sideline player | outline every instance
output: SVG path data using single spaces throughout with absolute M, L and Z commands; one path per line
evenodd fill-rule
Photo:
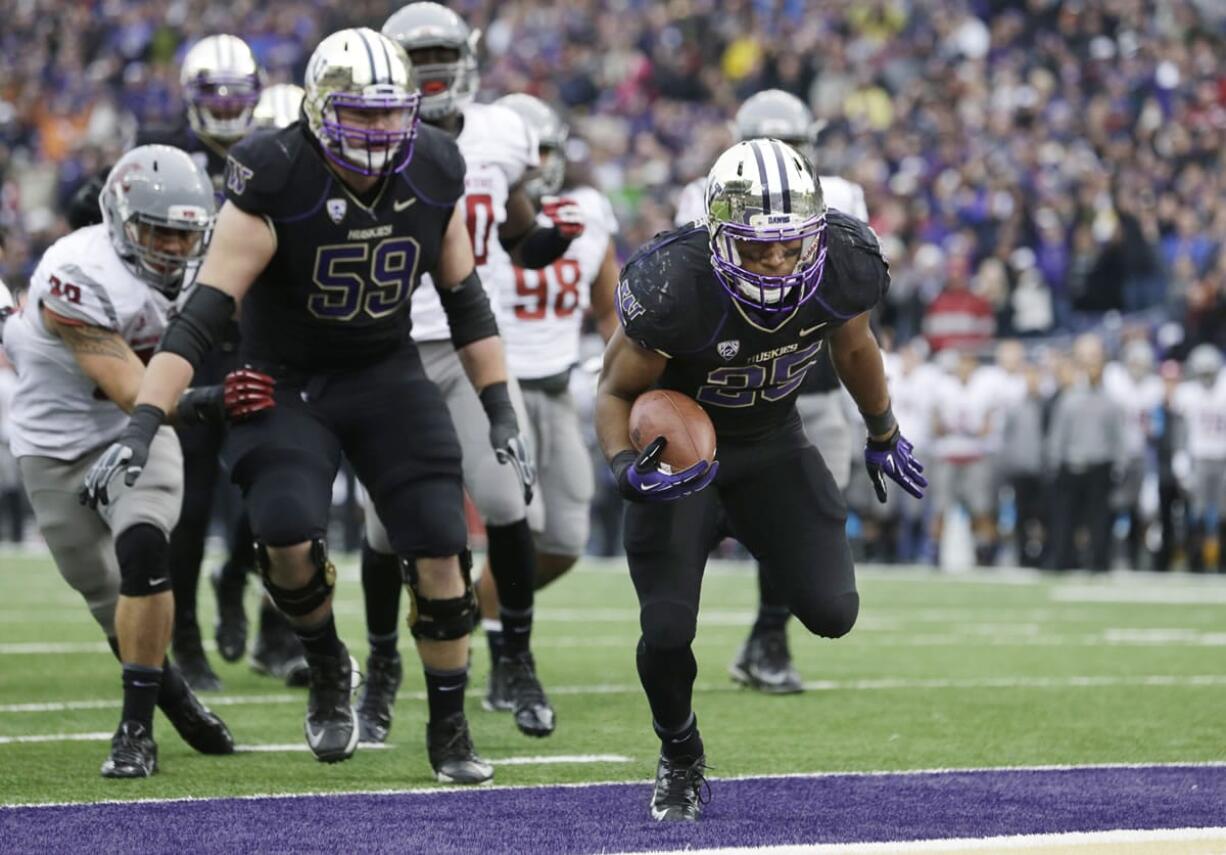
M 429 712 L 427 743 L 430 762 L 439 781 L 474 784 L 490 780 L 494 770 L 475 754 L 463 708 L 470 634 L 475 610 L 462 499 L 459 444 L 438 390 L 425 375 L 410 332 L 410 296 L 425 271 L 432 272 L 460 358 L 487 406 L 492 440 L 504 447 L 523 444 L 507 391 L 504 356 L 496 325 L 474 264 L 461 210 L 464 164 L 451 137 L 417 121 L 420 99 L 410 61 L 399 45 L 370 29 L 345 29 L 324 38 L 307 63 L 302 121 L 274 134 L 254 134 L 231 150 L 226 199 L 197 286 L 152 360 L 133 420 L 114 447 L 115 464 L 91 472 L 88 483 L 92 495 L 125 468 L 130 481 L 138 475 L 156 424 L 241 302 L 243 360 L 277 375 L 278 407 L 231 430 L 224 453 L 250 513 L 264 586 L 294 626 L 307 652 L 311 680 L 304 728 L 308 744 L 319 761 L 336 762 L 352 757 L 360 736 L 351 697 L 357 667 L 337 634 L 332 609 L 335 568 L 328 559 L 325 541 L 333 481 L 343 452 L 371 494 L 404 569 L 411 596 L 410 625 L 424 666 Z
M 146 477 L 134 487 L 115 486 L 109 505 L 96 514 L 77 501 L 81 479 L 123 429 L 145 372 L 144 366 L 166 327 L 168 313 L 188 273 L 198 264 L 213 225 L 215 205 L 209 176 L 182 151 L 163 146 L 141 146 L 124 155 L 112 170 L 101 194 L 104 223 L 77 230 L 51 246 L 33 275 L 26 309 L 5 324 L 4 346 L 19 374 L 13 405 L 12 446 L 39 526 L 62 576 L 84 599 L 123 664 L 123 712 L 101 775 L 114 778 L 146 777 L 157 771 L 157 749 L 153 737 L 153 706 L 159 705 L 186 741 L 202 754 L 232 753 L 232 739 L 223 722 L 198 702 L 167 655 L 173 611 L 168 535 L 176 523 L 183 491 L 182 457 L 173 430 L 160 428 L 150 445 Z M 272 405 L 271 380 L 238 371 L 220 387 L 191 389 L 178 400 L 174 422 L 189 423 L 248 415 Z
M 514 267 L 515 289 L 503 291 L 502 334 L 507 350 L 508 367 L 522 389 L 537 466 L 539 500 L 544 502 L 544 527 L 536 536 L 538 564 L 534 587 L 539 590 L 569 570 L 582 555 L 588 540 L 594 481 L 582 426 L 569 387 L 571 369 L 579 362 L 581 326 L 589 308 L 606 341 L 618 324 L 612 302 L 618 271 L 613 237 L 618 227 L 611 205 L 601 192 L 583 182 L 578 165 L 567 163 L 565 147 L 569 129 L 556 112 L 540 99 L 524 94 L 511 94 L 494 103 L 514 110 L 539 135 L 541 174 L 524 183 L 529 196 L 544 208 L 562 203 L 578 205 L 586 228 L 559 260 L 537 271 Z M 478 583 L 478 596 L 493 663 L 485 702 L 486 709 L 513 710 L 514 699 L 504 671 L 497 663 L 502 632 L 497 591 L 493 579 L 483 576 Z
M 808 163 L 798 152 L 775 139 L 738 142 L 718 158 L 709 174 L 706 222 L 663 235 L 635 254 L 623 269 L 616 297 L 621 326 L 606 350 L 597 403 L 597 432 L 621 493 L 632 502 L 626 514 L 625 547 L 640 606 L 641 637 L 637 649 L 638 668 L 662 746 L 650 811 L 656 820 L 696 820 L 700 811 L 706 758 L 691 701 L 697 666 L 691 647 L 696 627 L 700 585 L 707 556 L 724 522 L 758 559 L 791 610 L 812 633 L 833 639 L 849 632 L 856 619 L 859 603 L 845 527 L 846 507 L 820 454 L 805 437 L 793 402 L 805 375 L 829 340 L 838 374 L 863 413 L 869 436 L 864 458 L 879 499 L 884 502 L 887 476 L 918 497 L 926 484 L 891 411 L 881 354 L 869 324 L 869 313 L 889 288 L 888 268 L 872 230 L 849 215 L 827 209 Z M 628 415 L 637 396 L 654 386 L 678 390 L 696 399 L 713 419 L 719 456 L 676 473 L 658 465 L 665 441 L 661 436 L 636 454 L 629 439 Z
M 760 610 L 748 636 L 728 669 L 734 681 L 772 695 L 802 692 L 802 681 L 792 662 L 786 632 L 789 609 L 779 593 L 773 589 L 767 575 L 759 571 Z M 801 385 L 796 403 L 807 438 L 818 448 L 841 493 L 850 483 L 853 443 L 852 429 L 844 412 L 840 383 L 827 350 L 821 353 Z M 777 138 L 799 151 L 815 171 L 818 167 L 817 124 L 811 111 L 798 97 L 779 89 L 767 89 L 750 96 L 736 113 L 734 123 L 737 139 Z M 821 175 L 818 180 L 827 206 L 867 223 L 869 219 L 862 186 L 837 176 Z M 685 186 L 678 200 L 676 227 L 701 219 L 705 214 L 706 175 Z
M 535 135 L 512 110 L 472 102 L 479 84 L 475 47 L 478 36 L 458 14 L 434 2 L 418 2 L 403 7 L 386 20 L 382 32 L 409 52 L 422 93 L 422 120 L 454 136 L 466 165 L 463 206 L 479 275 L 486 286 L 497 318 L 503 293 L 513 288 L 512 263 L 538 269 L 556 260 L 583 229 L 573 218 L 553 227 L 541 227 L 521 183 L 539 163 Z M 500 593 L 503 644 L 497 662 L 512 689 L 516 726 L 526 735 L 545 737 L 553 732 L 556 718 L 537 676 L 530 648 L 536 555 L 528 516 L 534 475 L 511 458 L 514 467 L 502 465 L 502 455 L 490 449 L 488 424 L 481 400 L 467 381 L 448 329 L 448 321 L 432 288 L 421 288 L 413 297 L 414 336 L 428 377 L 439 387 L 450 411 L 462 449 L 464 483 L 486 527 L 488 566 Z M 395 580 L 395 563 L 382 522 L 368 502 L 362 572 L 371 653 L 368 679 L 359 706 L 364 739 L 383 742 L 391 725 L 393 703 L 400 680 L 400 659 L 396 652 L 398 588 Z M 508 389 L 521 423 L 526 419 L 519 390 L 512 376 Z M 571 205 L 563 213 L 573 215 L 577 210 Z

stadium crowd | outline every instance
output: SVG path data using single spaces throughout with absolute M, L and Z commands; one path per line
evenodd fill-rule
M 499 2 L 472 0 L 450 4 L 483 32 L 482 101 L 504 92 L 529 92 L 568 110 L 575 153 L 588 158 L 621 223 L 617 247 L 622 258 L 671 223 L 678 189 L 705 170 L 732 138 L 728 120 L 745 96 L 771 86 L 805 99 L 820 124 L 820 171 L 859 182 L 894 276 L 879 324 L 902 378 L 896 395 L 920 398 L 905 423 L 941 475 L 931 500 L 877 512 L 860 472 L 852 479 L 853 530 L 868 556 L 885 560 L 937 561 L 944 511 L 960 503 L 972 519 L 978 559 L 1066 566 L 1078 538 L 1042 519 L 1042 510 L 1063 511 L 1043 490 L 1080 483 L 1087 467 L 1106 474 L 1084 488 L 1114 495 L 1087 524 L 1088 564 L 1099 564 L 1115 533 L 1122 544 L 1116 559 L 1138 566 L 1165 567 L 1177 551 L 1193 566 L 1215 562 L 1216 499 L 1181 517 L 1176 496 L 1200 494 L 1186 454 L 1199 454 L 1170 429 L 1181 366 L 1198 345 L 1226 346 L 1226 138 L 1226 9 L 1208 0 L 1112 0 L 995 2 L 989 0 L 765 2 Z M 365 0 L 260 3 L 16 0 L 0 33 L 0 277 L 19 287 L 47 246 L 67 230 L 61 213 L 78 185 L 129 146 L 136 126 L 166 124 L 184 112 L 176 70 L 187 46 L 208 33 L 237 32 L 247 39 L 272 81 L 298 81 L 314 44 L 332 30 L 382 20 L 390 6 Z M 1055 448 L 1067 405 L 1092 406 L 1061 393 L 1103 359 L 1100 344 L 1114 365 L 1103 377 L 1112 401 L 1132 413 L 1113 459 L 1069 459 Z M 949 424 L 958 405 L 976 398 L 953 387 L 986 389 L 965 423 Z M 1115 376 L 1159 390 L 1139 409 Z M 13 480 L 0 460 L 0 508 L 17 508 Z M 597 552 L 618 541 L 598 524 L 613 497 L 597 501 Z M 1096 336 L 1073 349 L 1073 336 L 1088 331 Z M 1184 367 L 1187 388 L 1206 383 Z

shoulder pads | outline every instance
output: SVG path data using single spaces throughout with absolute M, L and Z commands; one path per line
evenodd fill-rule
M 422 201 L 440 207 L 452 207 L 464 194 L 465 162 L 453 136 L 424 122 L 419 124 L 418 132 L 411 160 L 401 175 Z
M 230 148 L 226 163 L 225 178 L 225 194 L 227 199 L 246 212 L 256 215 L 275 215 L 279 196 L 289 183 L 295 160 L 299 157 L 306 144 L 302 129 L 296 124 L 275 132 L 255 131 Z
M 626 335 L 642 346 L 671 356 L 696 351 L 705 345 L 709 337 L 705 329 L 706 307 L 711 300 L 702 293 L 701 278 L 711 276 L 706 227 L 679 229 L 660 235 L 633 255 L 622 269 L 616 292 L 615 305 Z
M 851 317 L 872 309 L 884 298 L 890 283 L 888 263 L 882 254 L 876 235 L 867 224 L 852 216 L 833 209 L 827 213 L 827 230 L 828 252 L 826 282 L 818 291 L 817 297 L 839 316 Z

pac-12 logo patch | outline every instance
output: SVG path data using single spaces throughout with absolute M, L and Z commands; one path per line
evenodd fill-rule
M 727 361 L 735 357 L 739 351 L 740 345 L 739 340 L 725 340 L 717 344 L 716 349 L 720 357 Z
M 326 201 L 326 210 L 333 222 L 338 224 L 344 219 L 347 209 L 347 200 L 343 198 L 333 198 Z
M 226 177 L 226 187 L 237 196 L 241 196 L 245 191 L 248 182 L 253 176 L 253 171 L 230 156 L 227 160 Z

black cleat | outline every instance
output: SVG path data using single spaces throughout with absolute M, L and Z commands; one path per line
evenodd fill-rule
M 197 752 L 208 755 L 222 755 L 235 753 L 233 738 L 225 723 L 189 690 L 180 698 L 165 702 L 160 696 L 157 704 L 183 740 Z
M 148 778 L 157 772 L 157 746 L 148 730 L 142 725 L 133 721 L 126 721 L 121 723 L 112 739 L 110 755 L 101 767 L 101 775 L 106 778 Z
M 710 789 L 705 777 L 706 767 L 704 754 L 696 758 L 673 759 L 660 755 L 650 808 L 651 818 L 657 821 L 697 821 L 703 805 L 710 800 Z
M 306 687 L 309 683 L 309 669 L 301 642 L 286 618 L 274 609 L 262 609 L 255 644 L 250 657 L 250 666 L 255 672 L 286 681 L 287 686 Z
M 357 709 L 361 742 L 384 743 L 387 737 L 393 720 L 393 707 L 403 675 L 401 656 L 387 657 L 372 654 L 367 660 L 364 684 Z
M 515 706 L 508 679 L 508 672 L 502 665 L 503 659 L 491 661 L 491 667 L 487 691 L 482 701 L 483 708 L 488 711 L 512 711 Z
M 172 638 L 172 654 L 185 681 L 195 691 L 221 691 L 222 683 L 211 667 L 204 653 L 199 627 L 195 622 L 176 622 Z
M 745 642 L 734 661 L 728 668 L 733 680 L 755 690 L 770 694 L 793 694 L 803 691 L 801 679 L 792 662 L 785 631 L 780 630 L 753 635 Z
M 229 578 L 223 576 L 219 569 L 210 576 L 218 608 L 218 618 L 215 624 L 215 635 L 218 652 L 225 661 L 233 663 L 241 659 L 246 649 L 248 632 L 248 623 L 244 608 L 245 577 Z
M 429 722 L 427 726 L 427 744 L 429 760 L 439 783 L 481 784 L 491 781 L 493 777 L 493 767 L 476 754 L 469 731 L 468 724 L 463 712 L 458 712 L 438 722 Z
M 308 745 L 319 761 L 329 763 L 341 762 L 350 758 L 356 749 L 359 736 L 357 717 L 352 704 L 352 696 L 358 674 L 357 665 L 342 644 L 340 657 L 309 657 L 310 671 L 310 683 L 304 729 Z
M 535 671 L 534 661 L 531 652 L 525 652 L 512 657 L 502 656 L 499 667 L 504 673 L 509 695 L 513 702 L 514 717 L 519 730 L 526 735 L 537 737 L 549 736 L 556 727 L 555 713 L 547 698 Z

